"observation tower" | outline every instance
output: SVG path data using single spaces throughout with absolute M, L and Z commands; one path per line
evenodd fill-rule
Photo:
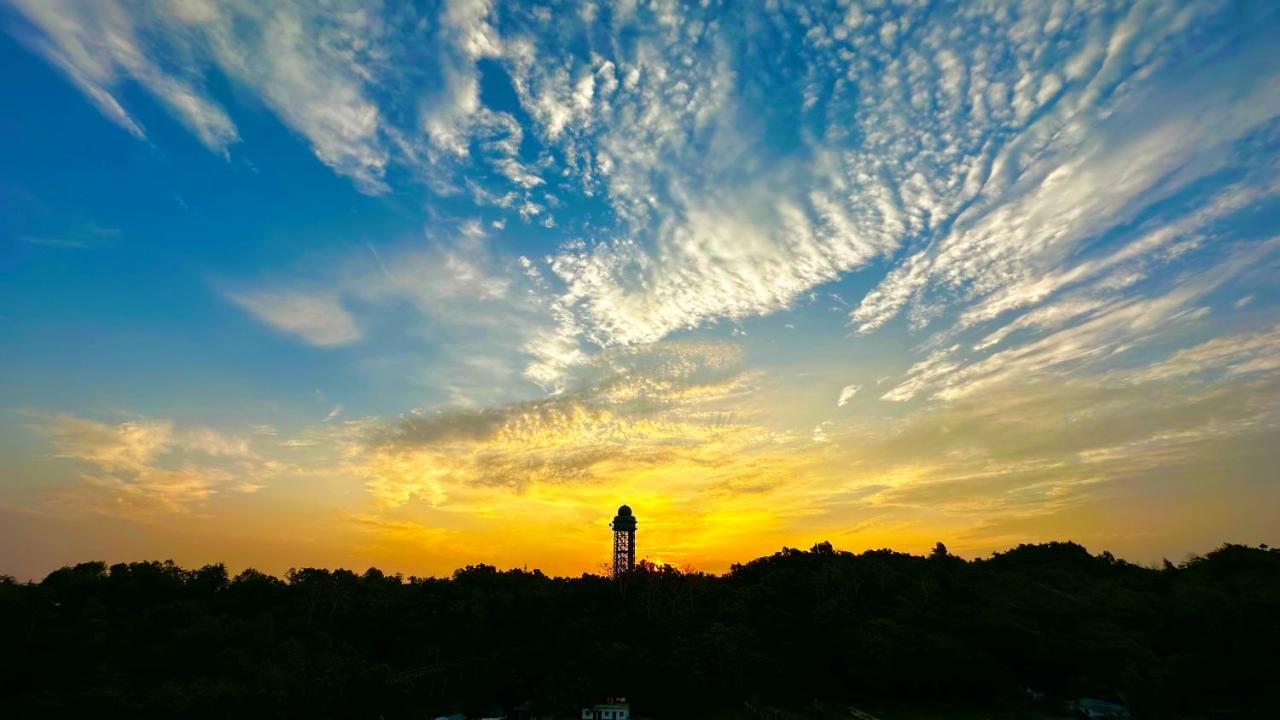
M 613 531 L 613 575 L 616 579 L 634 569 L 635 563 L 635 534 L 637 521 L 629 505 L 621 505 L 618 510 L 616 515 L 611 524 Z

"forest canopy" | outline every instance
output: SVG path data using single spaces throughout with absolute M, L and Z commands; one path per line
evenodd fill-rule
M 1024 546 L 972 562 L 949 554 L 941 544 L 926 558 L 881 549 L 853 555 L 822 542 L 807 551 L 787 548 L 713 576 L 645 563 L 620 581 L 592 575 L 566 579 L 484 565 L 463 567 L 448 578 L 404 578 L 379 572 L 304 568 L 278 578 L 249 569 L 232 577 L 222 564 L 187 570 L 171 562 L 81 563 L 29 584 L 0 578 L 0 685 L 9 717 L 119 716 L 382 718 L 432 717 L 452 710 L 523 707 L 576 718 L 577 708 L 611 696 L 628 696 L 639 714 L 661 717 L 703 716 L 753 706 L 798 707 L 813 703 L 922 700 L 982 704 L 1028 696 L 1112 698 L 1151 718 L 1209 711 L 1263 716 L 1280 705 L 1280 551 L 1231 544 L 1178 565 L 1146 568 L 1066 542 Z

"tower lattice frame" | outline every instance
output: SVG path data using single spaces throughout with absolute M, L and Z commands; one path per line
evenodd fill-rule
M 636 519 L 628 506 L 624 505 L 619 508 L 618 514 L 611 524 L 613 531 L 613 577 L 618 578 L 633 570 L 635 566 L 635 543 Z

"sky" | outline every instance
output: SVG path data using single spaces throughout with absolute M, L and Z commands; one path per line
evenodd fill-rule
M 495 1 L 0 0 L 0 490 L 0 572 L 26 580 L 76 561 L 162 559 L 278 572 L 307 565 L 437 576 L 476 562 L 569 575 L 599 571 L 610 555 L 609 519 L 624 501 L 636 510 L 638 556 L 713 573 L 787 545 L 922 552 L 938 541 L 970 558 L 1029 542 L 1069 539 L 1138 562 L 1177 561 L 1227 542 L 1280 543 L 1280 4 L 1262 1 L 969 0 L 499 2 Z

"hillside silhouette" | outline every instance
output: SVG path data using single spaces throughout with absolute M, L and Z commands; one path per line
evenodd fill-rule
M 880 549 L 852 555 L 823 542 L 807 551 L 787 548 L 712 576 L 642 563 L 620 583 L 603 577 L 555 578 L 536 572 L 467 566 L 445 579 L 392 577 L 376 571 L 300 569 L 280 579 L 249 569 L 231 578 L 222 564 L 187 570 L 168 562 L 86 563 L 57 570 L 37 584 L 0 580 L 0 687 L 6 718 L 185 717 L 431 718 L 458 710 L 471 713 L 520 707 L 541 717 L 577 717 L 578 708 L 607 696 L 626 695 L 640 717 L 812 717 L 842 703 L 930 701 L 958 707 L 1026 706 L 1088 696 L 1125 702 L 1138 717 L 1280 717 L 1280 556 L 1276 549 L 1229 545 L 1176 566 L 1145 568 L 1067 542 L 1025 546 L 970 562 L 938 548 L 927 558 Z

